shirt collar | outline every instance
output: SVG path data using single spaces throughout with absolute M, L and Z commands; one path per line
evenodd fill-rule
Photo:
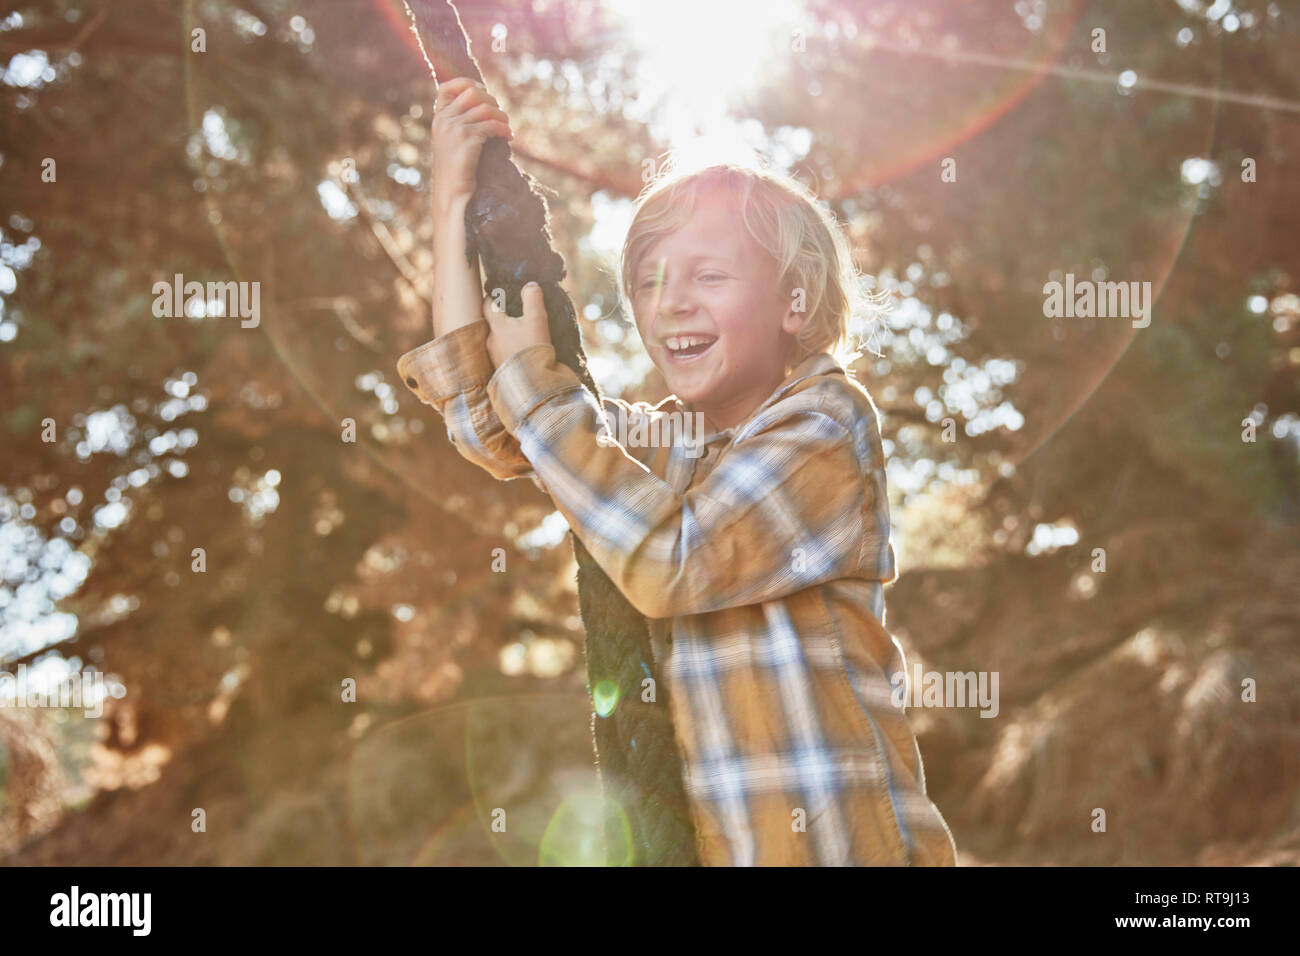
M 766 399 L 740 423 L 710 434 L 701 439 L 702 444 L 708 444 L 722 438 L 729 440 L 742 428 L 762 412 L 777 402 L 787 393 L 800 383 L 815 376 L 830 373 L 844 373 L 844 368 L 828 353 L 823 351 L 809 355 L 797 364 L 770 396 Z M 674 396 L 674 400 L 679 408 L 688 412 L 693 411 L 691 403 L 682 401 Z

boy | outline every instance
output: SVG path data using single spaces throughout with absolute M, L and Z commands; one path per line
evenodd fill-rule
M 435 128 L 436 265 L 435 338 L 399 359 L 398 373 L 419 398 L 439 410 L 460 453 L 498 478 L 529 477 L 548 494 L 596 561 L 650 624 L 655 654 L 666 683 L 701 862 L 707 865 L 956 865 L 956 851 L 948 826 L 926 794 L 921 755 L 902 708 L 894 705 L 890 677 L 906 673 L 901 649 L 884 628 L 883 585 L 896 577 L 875 404 L 833 356 L 845 345 L 854 278 L 846 241 L 836 224 L 793 179 L 728 165 L 659 180 L 643 197 L 625 243 L 620 281 L 643 341 L 673 394 L 655 407 L 607 399 L 602 408 L 570 369 L 556 362 L 539 288 L 525 287 L 522 318 L 496 313 L 490 297 L 479 305 L 477 269 L 464 265 L 464 204 L 473 191 L 473 160 L 486 135 L 509 135 L 504 114 L 482 89 L 453 80 L 440 88 Z M 704 438 L 628 447 L 610 439 L 609 415 L 704 420 Z

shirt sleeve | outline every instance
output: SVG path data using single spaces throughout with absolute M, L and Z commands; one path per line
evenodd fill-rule
M 555 361 L 554 346 L 543 344 L 522 349 L 503 364 L 489 386 L 490 399 L 576 535 L 636 609 L 652 619 L 700 613 L 772 600 L 840 576 L 873 578 L 889 541 L 888 519 L 875 507 L 878 487 L 856 451 L 851 430 L 812 403 L 790 402 L 788 412 L 763 419 L 768 424 L 740 437 L 700 483 L 682 495 L 639 462 L 596 440 L 602 426 L 596 400 L 571 370 Z
M 543 492 L 548 491 L 528 460 L 521 452 L 518 441 L 503 425 L 488 397 L 487 388 L 494 372 L 486 347 L 489 325 L 481 319 L 439 336 L 404 354 L 397 362 L 398 374 L 405 385 L 423 403 L 432 407 L 444 418 L 447 436 L 461 456 L 500 480 L 528 477 Z M 607 414 L 626 418 L 639 412 L 652 413 L 646 403 L 631 404 L 606 396 L 603 401 Z M 606 434 L 617 435 L 616 417 Z
M 521 454 L 518 443 L 502 425 L 487 396 L 486 387 L 494 371 L 485 346 L 489 325 L 482 319 L 447 332 L 402 355 L 397 364 L 397 371 L 403 382 L 421 402 L 432 407 L 444 418 L 448 437 L 462 456 L 501 480 L 532 476 L 534 472 L 529 461 Z

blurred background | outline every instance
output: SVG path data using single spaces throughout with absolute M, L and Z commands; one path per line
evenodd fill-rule
M 761 155 L 807 182 L 847 225 L 866 284 L 891 294 L 893 310 L 854 329 L 872 349 L 855 367 L 881 409 L 900 579 L 887 590 L 887 625 L 922 671 L 997 671 L 1000 710 L 912 707 L 930 793 L 952 827 L 963 865 L 1300 863 L 1300 79 L 1300 4 L 1292 0 L 877 0 L 781 3 L 732 0 L 502 0 L 459 4 L 487 83 L 512 118 L 514 159 L 543 183 L 595 378 L 613 396 L 657 402 L 666 392 L 615 297 L 612 265 L 644 176 L 672 147 L 691 160 Z M 45 0 L 0 13 L 0 378 L 4 441 L 0 486 L 0 671 L 52 683 L 90 667 L 107 675 L 99 719 L 76 707 L 0 707 L 0 860 L 12 864 L 534 864 L 590 862 L 595 786 L 572 550 L 563 519 L 530 481 L 494 482 L 455 453 L 437 416 L 397 380 L 396 358 L 429 338 L 431 80 L 399 0 Z M 1152 319 L 1046 317 L 1044 283 L 1065 278 L 1152 283 Z M 255 327 L 198 301 L 174 317 L 156 314 L 154 283 L 258 283 L 261 315 Z M 509 808 L 506 832 L 493 832 L 494 809 Z

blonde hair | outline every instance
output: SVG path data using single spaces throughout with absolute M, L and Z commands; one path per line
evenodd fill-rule
M 817 352 L 826 351 L 846 367 L 862 354 L 850 330 L 850 316 L 862 309 L 878 311 L 885 302 L 884 293 L 865 293 L 844 230 L 829 207 L 793 177 L 763 165 L 745 165 L 733 162 L 719 163 L 692 170 L 679 170 L 671 154 L 658 173 L 642 190 L 620 255 L 619 293 L 632 316 L 630 291 L 639 262 L 654 243 L 688 222 L 701 189 L 720 186 L 736 203 L 747 231 L 775 261 L 782 290 L 803 289 L 807 317 L 795 338 L 791 367 Z

